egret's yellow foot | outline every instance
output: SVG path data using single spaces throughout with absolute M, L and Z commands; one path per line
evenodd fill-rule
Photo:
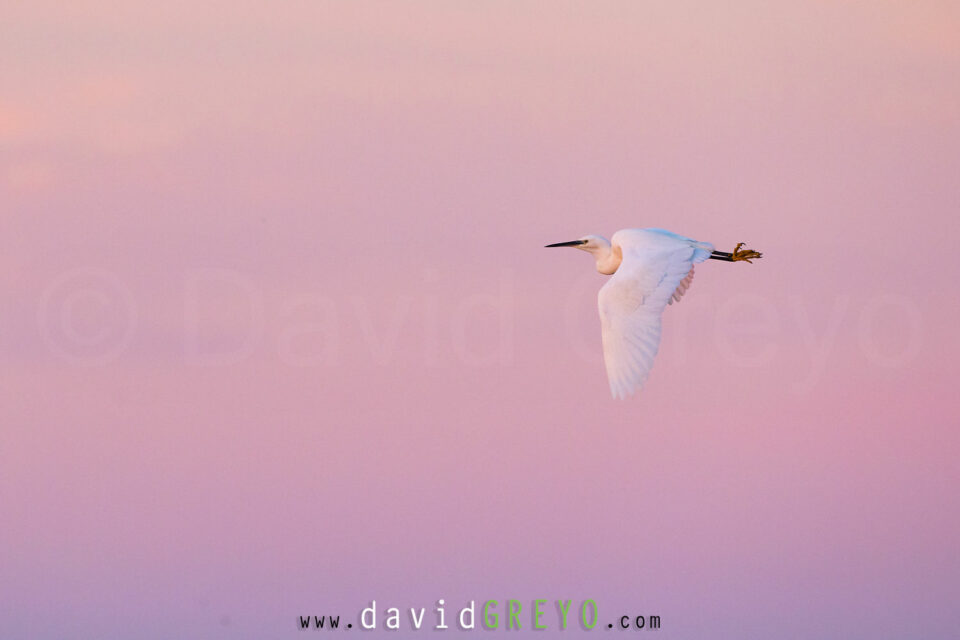
M 732 261 L 745 261 L 751 264 L 753 259 L 758 259 L 762 257 L 762 253 L 749 249 L 740 250 L 744 243 L 738 243 L 733 251 L 731 255 Z

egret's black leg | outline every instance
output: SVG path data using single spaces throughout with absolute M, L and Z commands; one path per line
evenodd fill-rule
M 714 259 L 728 261 L 733 261 L 732 254 L 724 252 L 717 251 L 713 251 L 709 259 Z

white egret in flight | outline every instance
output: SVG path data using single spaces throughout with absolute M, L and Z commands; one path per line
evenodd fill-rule
M 612 236 L 612 242 L 598 235 L 589 235 L 577 240 L 552 244 L 546 247 L 573 247 L 593 254 L 599 273 L 612 276 L 600 290 L 598 297 L 604 359 L 611 391 L 615 398 L 625 398 L 641 388 L 646 380 L 658 350 L 661 333 L 661 316 L 667 305 L 679 300 L 690 286 L 694 276 L 694 264 L 710 259 L 749 262 L 762 257 L 762 253 L 742 248 L 743 243 L 738 244 L 732 253 L 715 251 L 712 244 L 696 241 L 663 229 L 621 229 Z

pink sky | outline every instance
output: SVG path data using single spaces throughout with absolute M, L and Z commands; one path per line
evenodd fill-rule
M 960 624 L 960 508 L 955 383 L 960 355 L 954 237 L 960 229 L 960 10 L 950 2 L 870 3 L 410 2 L 168 3 L 30 2 L 0 9 L 0 473 L 0 638 L 276 638 L 297 636 L 297 615 L 338 613 L 352 622 L 367 602 L 429 608 L 441 597 L 453 611 L 471 599 L 594 598 L 604 627 L 622 614 L 659 614 L 664 638 L 948 638 Z M 666 312 L 663 344 L 645 392 L 630 403 L 611 401 L 601 360 L 595 295 L 603 281 L 582 253 L 540 248 L 547 243 L 644 226 L 664 227 L 728 249 L 743 240 L 766 255 L 757 265 L 704 263 L 688 296 Z

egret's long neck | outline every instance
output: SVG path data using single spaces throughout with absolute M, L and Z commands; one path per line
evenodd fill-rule
M 602 274 L 609 275 L 614 274 L 622 262 L 622 252 L 619 246 L 612 246 L 608 244 L 592 251 L 595 258 L 597 271 Z

